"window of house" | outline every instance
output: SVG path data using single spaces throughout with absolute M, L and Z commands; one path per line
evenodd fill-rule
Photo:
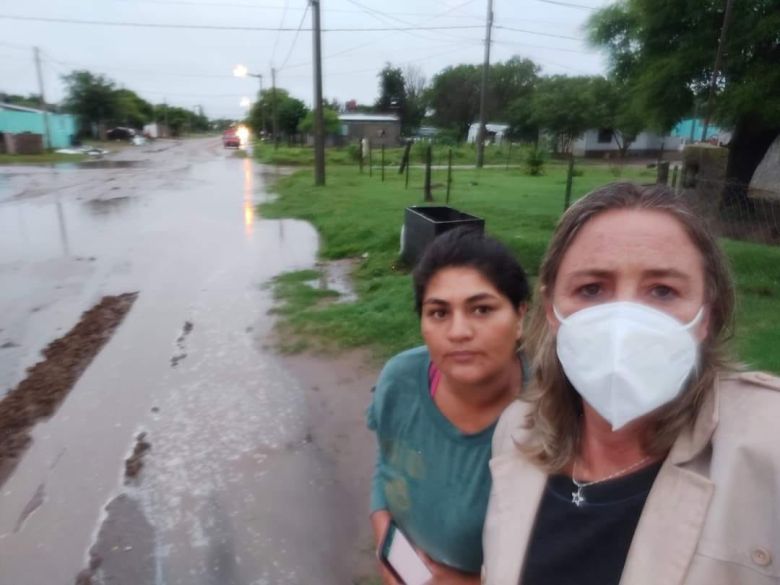
M 613 129 L 599 129 L 598 132 L 597 142 L 600 144 L 607 144 L 612 142 L 613 136 Z

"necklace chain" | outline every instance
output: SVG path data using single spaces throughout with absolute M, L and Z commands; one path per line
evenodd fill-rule
M 581 482 L 576 479 L 577 460 L 575 459 L 572 469 L 572 481 L 577 488 L 572 494 L 572 501 L 576 506 L 581 507 L 586 501 L 582 492 L 584 488 L 605 482 L 623 475 L 642 465 L 644 463 L 650 460 L 650 456 L 646 456 L 640 460 L 609 475 L 607 477 L 589 482 Z

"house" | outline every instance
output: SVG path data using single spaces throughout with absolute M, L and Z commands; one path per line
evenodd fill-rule
M 572 151 L 575 156 L 596 157 L 619 156 L 620 152 L 619 142 L 612 129 L 590 129 L 572 143 Z M 636 139 L 631 143 L 625 155 L 635 157 L 655 157 L 659 155 L 661 150 L 666 151 L 679 150 L 682 142 L 681 137 L 669 136 L 664 136 L 648 131 L 643 131 L 637 135 Z
M 704 126 L 704 120 L 696 118 L 682 119 L 672 130 L 671 135 L 682 139 L 684 144 L 700 142 L 702 138 L 702 133 Z M 730 132 L 727 131 L 713 124 L 709 124 L 704 141 L 717 145 L 722 145 L 727 144 L 730 140 Z
M 42 136 L 42 141 L 44 148 L 66 148 L 71 146 L 77 132 L 76 120 L 73 115 L 48 112 L 41 110 L 4 103 L 0 103 L 0 134 L 33 134 Z M 48 117 L 49 134 L 52 144 L 47 144 L 44 116 Z M 7 139 L 0 142 L 9 143 Z
M 364 138 L 368 139 L 373 147 L 382 146 L 397 147 L 401 142 L 401 125 L 399 117 L 395 115 L 385 114 L 350 113 L 339 114 L 339 120 L 341 124 L 341 136 L 347 142 L 355 142 Z
M 496 123 L 486 123 L 486 135 L 485 139 L 487 143 L 498 144 L 502 143 L 509 129 L 509 125 Z M 476 143 L 479 126 L 479 122 L 475 122 L 470 125 L 467 137 L 467 142 L 471 144 Z

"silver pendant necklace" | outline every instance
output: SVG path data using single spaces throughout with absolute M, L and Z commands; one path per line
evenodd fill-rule
M 573 464 L 571 480 L 578 490 L 572 492 L 572 501 L 578 508 L 587 502 L 583 493 L 584 488 L 610 480 L 623 475 L 642 465 L 644 463 L 650 460 L 650 456 L 647 456 L 631 465 L 619 470 L 612 474 L 604 478 L 589 482 L 581 482 L 576 479 L 577 471 L 577 459 Z

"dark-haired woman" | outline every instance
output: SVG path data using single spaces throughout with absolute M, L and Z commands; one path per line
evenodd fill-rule
M 367 416 L 369 427 L 376 432 L 379 447 L 372 487 L 371 518 L 377 543 L 381 542 L 391 518 L 419 549 L 434 576 L 432 583 L 478 582 L 482 558 L 481 534 L 490 490 L 489 462 L 492 434 L 500 414 L 521 392 L 527 372 L 517 351 L 530 290 L 523 270 L 510 251 L 498 241 L 473 231 L 458 229 L 444 233 L 431 244 L 413 273 L 415 299 L 425 345 L 394 356 L 381 372 Z M 394 583 L 388 572 L 382 572 L 386 583 Z

